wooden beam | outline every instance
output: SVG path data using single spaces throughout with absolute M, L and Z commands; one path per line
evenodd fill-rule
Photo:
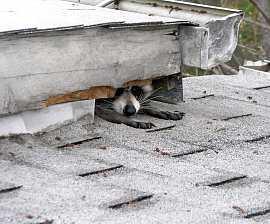
M 94 28 L 81 30 L 63 31 L 55 31 L 39 34 L 29 34 L 21 36 L 13 36 L 9 38 L 0 38 L 0 115 L 16 113 L 27 110 L 37 109 L 46 106 L 67 102 L 89 99 L 113 97 L 113 88 L 131 85 L 143 85 L 151 83 L 151 79 L 179 72 L 179 62 L 180 54 L 178 41 L 172 36 L 163 34 L 168 33 L 168 28 L 160 27 L 155 27 L 155 29 L 116 29 Z
M 131 86 L 141 86 L 150 85 L 152 84 L 152 80 L 151 79 L 147 79 L 145 80 L 137 80 L 129 81 L 123 84 L 125 85 L 123 85 L 124 87 Z
M 88 89 L 84 90 L 81 90 L 64 94 L 54 96 L 50 96 L 48 99 L 43 101 L 42 104 L 43 107 L 47 107 L 53 105 L 64 103 L 77 101 L 94 99 L 111 98 L 115 96 L 116 88 L 109 86 L 98 86 L 96 87 L 92 87 Z M 135 80 L 124 83 L 123 87 L 132 86 L 141 86 L 148 85 L 152 84 L 152 80 L 148 79 L 144 80 Z
M 101 86 L 99 87 L 92 87 L 86 90 L 82 90 L 68 93 L 66 94 L 54 96 L 49 97 L 48 99 L 42 102 L 43 107 L 47 107 L 52 105 L 70 102 L 85 100 L 93 99 L 108 98 L 114 97 L 116 89 L 112 87 L 106 86 Z

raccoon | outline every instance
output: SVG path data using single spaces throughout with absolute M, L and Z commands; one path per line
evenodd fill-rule
M 126 116 L 130 116 L 134 115 L 138 113 L 141 107 L 141 102 L 142 104 L 143 100 L 150 96 L 153 89 L 151 85 L 146 85 L 142 87 L 137 86 L 133 86 L 126 88 L 121 88 L 117 89 L 115 96 L 115 100 L 113 102 L 113 109 L 117 112 Z
M 139 113 L 143 113 L 157 118 L 169 120 L 181 120 L 185 114 L 181 112 L 176 112 L 162 111 L 151 107 L 150 102 L 155 98 L 153 95 L 155 92 L 152 85 L 146 85 L 144 86 L 132 86 L 125 88 L 118 88 L 115 95 L 113 99 L 107 100 L 97 100 L 96 105 L 95 114 L 103 119 L 114 123 L 123 124 L 136 128 L 145 129 L 150 129 L 155 126 L 153 123 L 149 122 L 133 121 L 132 117 Z

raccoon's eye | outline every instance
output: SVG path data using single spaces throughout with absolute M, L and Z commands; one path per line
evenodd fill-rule
M 115 97 L 117 97 L 123 94 L 125 90 L 125 88 L 119 88 L 116 90 Z
M 143 96 L 143 92 L 144 93 L 141 87 L 137 86 L 132 86 L 131 91 L 132 94 L 137 98 Z

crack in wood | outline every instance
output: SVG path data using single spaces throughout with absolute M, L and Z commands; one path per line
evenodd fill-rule
M 199 97 L 194 97 L 190 99 L 197 100 L 207 98 L 216 96 L 213 94 L 208 94 L 210 95 L 206 95 Z
M 110 171 L 111 171 L 124 167 L 123 165 L 118 165 L 116 166 L 115 166 L 104 169 L 93 171 L 80 174 L 77 176 L 84 177 L 94 175 L 107 172 Z
M 88 142 L 99 139 L 103 138 L 101 136 L 97 136 L 97 137 L 90 138 L 77 141 L 64 144 L 64 145 L 57 146 L 58 149 L 69 147 L 73 147 L 73 146 L 82 144 L 83 143 Z
M 207 184 L 205 185 L 211 187 L 215 187 L 227 184 L 243 179 L 247 178 L 247 176 L 245 175 L 241 175 L 243 176 L 238 176 L 234 177 L 224 180 L 220 181 Z
M 113 209 L 117 209 L 121 208 L 125 206 L 131 205 L 145 200 L 149 199 L 153 197 L 153 194 L 151 194 L 147 195 L 139 196 L 134 199 L 130 200 L 115 204 L 108 206 L 108 208 Z
M 251 139 L 245 140 L 245 142 L 249 143 L 262 141 L 265 140 L 270 139 L 270 135 L 267 135 L 263 136 Z
M 16 186 L 3 189 L 0 189 L 0 195 L 2 193 L 6 193 L 19 189 L 23 187 L 23 185 L 18 185 L 20 186 Z
M 250 114 L 245 114 L 241 115 L 233 116 L 222 119 L 222 121 L 229 121 L 229 120 L 241 118 L 246 117 L 252 116 L 254 114 L 248 113 Z

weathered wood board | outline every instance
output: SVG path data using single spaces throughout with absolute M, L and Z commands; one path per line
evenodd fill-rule
M 43 104 L 46 100 L 62 95 L 69 96 L 73 100 L 76 93 L 83 93 L 83 98 L 77 100 L 83 100 L 96 98 L 97 93 L 85 95 L 83 91 L 88 90 L 92 87 L 107 86 L 116 88 L 131 80 L 140 80 L 169 75 L 180 71 L 180 51 L 179 42 L 176 36 L 166 34 L 178 29 L 179 24 L 191 24 L 189 22 L 176 19 L 145 15 L 96 7 L 57 0 L 28 0 L 22 1 L 13 0 L 1 3 L 0 19 L 7 22 L 0 24 L 0 116 L 40 108 L 51 103 Z
M 87 89 L 94 86 L 108 86 L 119 87 L 129 80 L 145 79 L 172 74 L 178 72 L 180 59 L 179 44 L 174 36 L 164 35 L 166 31 L 162 29 L 150 30 L 138 30 L 122 29 L 112 30 L 101 28 L 93 28 L 83 30 L 52 32 L 45 34 L 27 34 L 23 37 L 8 37 L 0 39 L 0 96 L 0 114 L 14 113 L 30 109 L 42 107 L 40 103 L 50 97 L 70 92 Z

